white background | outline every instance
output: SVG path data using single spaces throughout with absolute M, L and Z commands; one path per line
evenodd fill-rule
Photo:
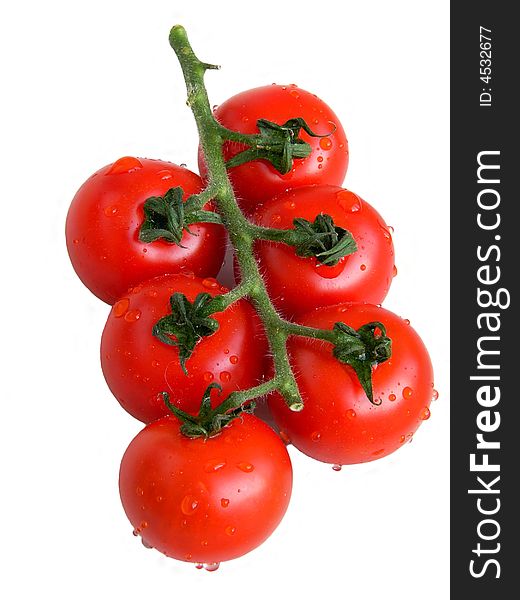
M 1 462 L 2 597 L 7 599 L 178 598 L 181 594 L 218 599 L 349 597 L 358 600 L 447 599 L 449 547 L 448 272 L 448 2 L 382 1 L 311 2 L 307 1 L 217 2 L 134 1 L 36 2 L 4 3 L 0 20 L 3 92 L 0 97 L 2 193 L 1 391 L 2 403 Z M 75 277 L 66 255 L 63 230 L 66 211 L 76 189 L 93 171 L 125 154 L 161 158 L 196 167 L 196 135 L 178 65 L 168 43 L 169 28 L 178 21 L 186 26 L 197 55 L 224 68 L 206 76 L 211 100 L 216 104 L 242 89 L 274 82 L 295 83 L 320 95 L 342 120 L 350 141 L 351 161 L 345 185 L 373 204 L 394 228 L 398 274 L 384 306 L 410 319 L 430 349 L 440 396 L 412 443 L 386 459 L 333 472 L 330 466 L 309 460 L 290 447 L 295 479 L 291 508 L 275 534 L 258 549 L 210 574 L 144 549 L 132 534 L 118 498 L 117 477 L 120 457 L 142 425 L 123 412 L 104 384 L 97 349 L 109 308 L 91 295 Z

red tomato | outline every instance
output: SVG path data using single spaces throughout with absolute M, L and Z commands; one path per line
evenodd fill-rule
M 213 381 L 223 387 L 222 395 L 213 397 L 217 405 L 233 391 L 251 387 L 259 383 L 262 378 L 267 347 L 260 322 L 251 305 L 245 300 L 239 301 L 224 311 L 213 315 L 220 325 L 215 334 L 200 339 L 186 364 L 188 375 L 183 372 L 180 365 L 178 348 L 163 343 L 152 334 L 153 325 L 170 311 L 169 298 L 175 292 L 181 292 L 192 302 L 199 292 L 207 292 L 213 296 L 228 291 L 212 278 L 202 279 L 188 275 L 178 274 L 156 278 L 141 284 L 114 304 L 104 329 L 101 344 L 101 362 L 104 375 L 109 387 L 124 409 L 142 422 L 149 422 L 169 413 L 159 392 L 168 391 L 173 403 L 184 411 L 197 414 L 206 387 Z
M 130 157 L 124 157 L 98 171 L 85 182 L 74 197 L 68 213 L 66 227 L 67 248 L 75 271 L 86 286 L 97 296 L 104 301 L 111 304 L 123 295 L 130 287 L 150 278 L 167 273 L 174 273 L 186 268 L 201 276 L 213 276 L 217 274 L 222 264 L 225 248 L 225 232 L 223 226 L 212 224 L 197 224 L 189 227 L 196 236 L 184 231 L 181 247 L 160 239 L 150 243 L 141 242 L 138 238 L 140 227 L 144 219 L 143 205 L 146 199 L 153 196 L 162 196 L 172 187 L 183 187 L 185 198 L 202 190 L 202 182 L 199 176 L 187 169 L 168 162 Z
M 307 158 L 294 160 L 293 169 L 283 176 L 266 160 L 258 160 L 231 168 L 229 175 L 242 207 L 248 213 L 253 212 L 257 205 L 288 189 L 313 184 L 342 184 L 347 171 L 349 154 L 346 134 L 338 118 L 328 105 L 314 95 L 294 85 L 278 85 L 274 84 L 248 90 L 231 97 L 217 108 L 214 113 L 216 120 L 229 129 L 247 134 L 258 134 L 257 120 L 263 118 L 281 125 L 291 118 L 302 117 L 314 133 L 322 135 L 332 132 L 330 136 L 323 138 L 311 137 L 302 130 L 300 137 L 311 146 L 312 152 Z M 246 148 L 237 142 L 227 142 L 224 146 L 224 155 L 226 160 Z M 202 176 L 206 171 L 202 155 L 199 151 L 199 168 Z
M 340 465 L 367 462 L 390 454 L 409 441 L 420 424 L 430 416 L 429 406 L 434 393 L 432 365 L 424 344 L 409 323 L 388 310 L 368 304 L 343 304 L 315 310 L 301 319 L 301 324 L 330 330 L 335 322 L 342 321 L 356 329 L 369 322 L 380 321 L 386 328 L 388 337 L 392 340 L 392 357 L 373 368 L 373 382 L 374 400 L 381 400 L 379 405 L 370 404 L 353 369 L 337 361 L 332 354 L 332 345 L 323 342 L 294 337 L 289 340 L 288 346 L 292 364 L 297 374 L 298 385 L 304 401 L 304 408 L 299 414 L 289 410 L 279 395 L 275 394 L 269 398 L 269 407 L 277 424 L 296 447 L 309 456 L 321 461 Z
M 295 249 L 284 244 L 260 241 L 256 245 L 256 253 L 271 297 L 276 306 L 287 316 L 302 314 L 319 306 L 330 305 L 342 302 L 365 302 L 380 304 L 387 294 L 394 274 L 394 251 L 391 233 L 381 216 L 372 206 L 350 191 L 334 186 L 311 186 L 287 191 L 260 208 L 254 216 L 254 221 L 260 225 L 281 229 L 292 229 L 294 217 L 302 217 L 312 222 L 319 213 L 330 214 L 335 224 L 350 231 L 359 249 L 352 254 L 343 258 L 336 266 L 323 266 L 314 257 L 304 258 L 296 256 Z
M 280 522 L 288 506 L 292 487 L 292 467 L 285 445 L 269 426 L 254 416 L 246 414 L 224 427 L 215 437 L 191 439 L 180 433 L 178 420 L 171 416 L 160 419 L 146 426 L 132 441 L 122 459 L 119 483 L 123 507 L 136 533 L 141 535 L 145 544 L 153 547 L 170 557 L 185 561 L 212 564 L 239 557 L 255 548 L 268 538 Z

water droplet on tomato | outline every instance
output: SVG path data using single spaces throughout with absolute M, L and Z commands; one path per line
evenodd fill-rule
M 212 108 L 214 112 L 215 111 L 218 109 L 218 105 L 215 104 L 215 106 L 214 104 Z
M 319 441 L 321 437 L 321 433 L 316 431 L 311 434 L 311 440 L 315 442 Z
M 241 120 L 242 120 L 243 123 L 248 123 L 249 121 L 249 117 L 245 116 L 243 116 Z
M 433 400 L 437 400 L 439 396 L 439 392 L 435 389 L 433 389 L 432 394 L 432 398 Z
M 217 288 L 219 284 L 218 283 L 215 278 L 207 278 L 203 279 L 202 284 L 203 286 L 209 289 Z
M 250 473 L 254 470 L 254 466 L 250 463 L 246 462 L 241 462 L 236 465 L 238 469 L 246 473 Z
M 229 357 L 229 362 L 234 365 L 238 363 L 239 359 L 238 356 L 234 355 L 233 355 Z
M 182 513 L 188 516 L 193 514 L 197 510 L 199 503 L 197 499 L 190 495 L 185 495 L 181 502 L 181 509 Z
M 359 268 L 360 268 L 361 271 L 365 271 L 367 267 L 366 266 L 365 264 L 361 264 Z
M 229 499 L 225 498 L 221 498 L 221 502 L 220 500 L 221 505 L 223 508 L 227 508 L 229 505 Z
M 141 530 L 147 528 L 148 526 L 148 522 L 146 521 L 142 521 L 140 524 L 140 528 Z
M 348 409 L 345 414 L 346 414 L 347 418 L 352 419 L 356 417 L 356 412 L 352 409 Z
M 317 157 L 317 161 L 318 163 L 322 163 L 323 161 L 323 155 L 322 157 L 321 155 Z
M 206 571 L 211 572 L 215 571 L 219 568 L 220 564 L 219 562 L 210 562 L 212 563 L 208 563 L 204 564 L 204 568 Z
M 385 449 L 379 449 L 379 450 L 372 452 L 372 456 L 379 456 L 385 452 Z
M 109 217 L 114 216 L 118 213 L 118 207 L 116 206 L 108 206 L 103 211 L 105 215 Z
M 407 386 L 407 387 L 404 388 L 402 392 L 402 395 L 404 399 L 410 399 L 413 395 L 413 389 Z
M 279 224 L 281 221 L 281 215 L 277 214 L 271 216 L 271 225 L 274 225 L 272 226 Z
M 393 265 L 392 276 L 395 277 L 396 277 L 398 273 L 398 269 L 397 269 L 396 265 Z
M 207 547 L 208 545 L 208 541 L 206 540 L 202 540 L 201 542 L 201 546 L 203 547 Z
M 341 190 L 336 193 L 336 198 L 338 203 L 345 211 L 354 213 L 360 211 L 362 207 L 361 198 L 348 190 Z
M 396 395 L 392 393 L 388 396 L 389 401 L 393 401 L 392 402 L 396 400 Z
M 203 374 L 203 378 L 205 382 L 211 382 L 214 378 L 214 374 L 208 371 Z
M 231 536 L 233 536 L 236 532 L 236 527 L 231 526 L 227 526 L 225 530 L 226 535 Z
M 128 310 L 124 316 L 124 320 L 130 323 L 137 321 L 140 317 L 141 316 L 141 312 L 138 308 L 133 310 Z
M 291 90 L 290 93 L 290 95 L 296 99 L 299 99 L 300 95 L 297 90 Z
M 341 471 L 342 467 L 340 464 L 334 464 L 332 467 L 333 470 L 337 472 Z
M 328 137 L 320 138 L 319 145 L 321 149 L 326 151 L 331 149 L 332 145 L 332 140 Z
M 141 487 L 137 486 L 139 487 L 136 487 L 136 494 L 142 496 L 144 495 L 144 491 Z
M 229 382 L 231 379 L 231 375 L 229 372 L 225 371 L 224 371 L 220 373 L 219 377 L 222 382 Z
M 391 233 L 388 228 L 384 223 L 380 222 L 379 221 L 379 225 L 383 231 L 383 235 L 385 239 L 386 239 L 388 243 L 392 243 L 392 237 Z
M 342 257 L 335 266 L 331 266 L 323 265 L 318 261 L 314 258 L 310 259 L 314 261 L 314 269 L 317 274 L 323 278 L 328 279 L 333 279 L 337 277 L 344 271 L 346 264 L 346 259 L 349 257 Z
M 187 166 L 187 164 L 185 163 L 181 163 L 180 166 L 182 168 L 186 168 Z
M 132 532 L 133 536 L 135 536 L 135 537 L 139 536 L 139 532 L 140 533 L 138 528 L 135 528 Z
M 431 413 L 428 407 L 425 407 L 421 412 L 419 416 L 420 419 L 423 420 L 427 420 L 430 418 L 431 414 Z
M 204 471 L 208 473 L 215 472 L 225 467 L 226 465 L 226 461 L 224 460 L 214 459 L 206 462 L 204 466 Z
M 203 568 L 203 564 L 201 563 L 196 563 L 195 566 L 195 568 L 201 570 Z
M 285 445 L 289 445 L 291 443 L 290 438 L 286 432 L 282 430 L 279 433 L 279 435 L 281 439 Z
M 121 158 L 114 162 L 108 170 L 107 169 L 106 175 L 120 174 L 124 173 L 128 173 L 142 168 L 143 166 L 140 160 L 134 157 L 128 156 Z
M 73 241 L 73 245 L 74 244 L 76 245 L 80 243 L 80 240 L 78 239 L 74 239 Z
M 124 316 L 128 309 L 130 304 L 130 300 L 127 298 L 123 298 L 115 303 L 113 307 L 113 313 L 116 318 L 120 318 L 120 317 Z
M 403 444 L 404 443 L 406 438 L 405 437 L 404 435 L 401 435 L 399 441 L 400 444 Z
M 153 360 L 151 364 L 152 364 L 153 367 L 158 367 L 160 366 L 160 362 L 156 360 Z
M 157 172 L 157 176 L 159 176 L 161 180 L 168 180 L 172 178 L 173 177 L 173 173 L 171 171 L 164 169 Z
M 406 436 L 406 440 L 410 443 L 413 439 L 413 431 L 412 433 L 408 433 Z

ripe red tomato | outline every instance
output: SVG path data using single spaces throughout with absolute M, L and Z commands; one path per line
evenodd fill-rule
M 387 295 L 395 271 L 394 262 L 394 251 L 391 233 L 381 216 L 371 205 L 352 192 L 335 186 L 313 186 L 290 190 L 267 203 L 256 212 L 252 220 L 261 225 L 281 229 L 292 229 L 294 217 L 302 217 L 312 222 L 319 213 L 331 215 L 335 224 L 349 230 L 357 245 L 357 251 L 341 259 L 337 266 L 323 266 L 313 257 L 303 258 L 296 255 L 295 249 L 284 244 L 260 241 L 256 245 L 256 253 L 271 297 L 276 306 L 287 316 L 298 315 L 320 306 L 335 304 L 341 302 L 367 302 L 379 305 Z
M 346 134 L 338 118 L 328 105 L 314 95 L 294 85 L 278 85 L 274 84 L 248 90 L 234 96 L 222 103 L 214 112 L 215 118 L 223 125 L 229 129 L 247 134 L 258 134 L 257 120 L 263 118 L 281 125 L 291 118 L 302 117 L 314 133 L 322 135 L 332 132 L 330 136 L 322 138 L 311 137 L 302 130 L 300 137 L 311 146 L 312 150 L 309 156 L 303 159 L 295 159 L 292 170 L 283 176 L 266 160 L 258 160 L 233 167 L 228 172 L 242 208 L 249 213 L 253 212 L 257 205 L 288 189 L 313 184 L 326 184 L 341 185 L 347 172 L 349 154 Z M 227 160 L 245 148 L 242 144 L 235 142 L 226 142 L 224 146 L 224 156 Z M 199 151 L 199 169 L 204 178 L 206 170 L 202 155 Z
M 197 414 L 205 390 L 212 381 L 222 386 L 222 395 L 212 395 L 217 405 L 233 391 L 251 387 L 259 383 L 263 375 L 267 346 L 260 322 L 251 305 L 245 299 L 212 316 L 219 324 L 219 329 L 213 334 L 200 340 L 186 363 L 188 375 L 181 368 L 178 348 L 165 344 L 152 334 L 153 325 L 170 311 L 169 298 L 175 292 L 183 293 L 192 302 L 199 293 L 206 292 L 213 296 L 228 291 L 212 278 L 200 279 L 188 273 L 155 278 L 139 285 L 113 305 L 102 335 L 101 348 L 101 363 L 104 375 L 109 387 L 124 409 L 142 422 L 149 422 L 169 413 L 159 392 L 167 391 L 173 404 L 187 412 Z
M 300 320 L 302 324 L 330 330 L 336 322 L 341 321 L 356 329 L 369 322 L 380 321 L 386 328 L 388 337 L 392 340 L 392 357 L 373 368 L 373 382 L 374 400 L 381 400 L 379 405 L 370 404 L 352 367 L 342 364 L 333 357 L 331 345 L 323 342 L 294 337 L 289 340 L 288 347 L 292 364 L 297 374 L 298 385 L 304 401 L 304 408 L 299 414 L 289 410 L 279 395 L 275 394 L 269 397 L 269 407 L 276 422 L 296 447 L 309 456 L 320 461 L 342 465 L 371 461 L 390 454 L 409 441 L 420 424 L 430 416 L 429 406 L 434 393 L 432 364 L 424 344 L 409 323 L 388 310 L 368 304 L 342 304 L 318 309 L 306 315 Z
M 165 417 L 146 426 L 132 441 L 122 459 L 119 484 L 123 507 L 131 523 L 146 544 L 175 559 L 198 563 L 215 563 L 236 558 L 250 551 L 265 541 L 278 525 L 286 511 L 290 498 L 292 486 L 292 467 L 285 445 L 269 426 L 253 415 L 245 414 L 225 427 L 215 437 L 191 439 L 180 433 L 179 422 L 174 416 Z
M 202 276 L 213 276 L 217 274 L 222 264 L 225 248 L 225 232 L 223 227 L 215 224 L 201 223 L 189 226 L 194 236 L 185 231 L 181 242 L 183 247 L 160 239 L 150 243 L 141 242 L 138 237 L 140 227 L 144 219 L 143 205 L 146 199 L 153 196 L 162 196 L 172 187 L 183 187 L 185 198 L 202 190 L 202 182 L 199 176 L 185 168 L 164 161 L 123 157 L 114 163 L 104 167 L 95 173 L 83 184 L 74 197 L 67 216 L 66 229 L 67 248 L 75 271 L 86 286 L 97 296 L 104 301 L 111 304 L 123 295 L 130 287 L 150 278 L 167 273 L 174 273 L 186 268 Z

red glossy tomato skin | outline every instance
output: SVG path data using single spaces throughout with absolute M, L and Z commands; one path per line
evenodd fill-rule
M 269 397 L 269 408 L 277 424 L 297 448 L 309 456 L 324 462 L 341 465 L 367 462 L 389 455 L 410 440 L 420 424 L 430 416 L 429 407 L 433 393 L 433 371 L 428 353 L 421 339 L 408 322 L 388 310 L 368 304 L 344 304 L 319 309 L 302 317 L 301 323 L 309 326 L 331 329 L 336 321 L 342 321 L 357 329 L 368 322 L 381 321 L 387 329 L 387 334 L 392 340 L 392 357 L 373 369 L 374 399 L 381 400 L 381 405 L 374 405 L 369 402 L 352 368 L 337 361 L 332 354 L 332 345 L 300 338 L 290 338 L 288 346 L 292 364 L 297 374 L 297 382 L 304 401 L 304 409 L 298 414 L 287 409 L 280 396 L 275 394 Z
M 207 292 L 213 296 L 228 291 L 212 278 L 201 279 L 186 273 L 155 278 L 139 285 L 113 305 L 103 332 L 101 344 L 101 365 L 107 384 L 123 408 L 136 418 L 146 423 L 169 413 L 159 392 L 169 392 L 171 402 L 183 410 L 196 415 L 206 387 L 213 382 L 222 386 L 222 395 L 212 394 L 212 401 L 218 404 L 233 391 L 251 387 L 259 383 L 263 375 L 267 345 L 260 322 L 251 305 L 243 299 L 224 311 L 213 316 L 219 323 L 219 331 L 199 341 L 186 364 L 188 375 L 184 374 L 180 366 L 178 349 L 159 341 L 152 333 L 153 324 L 170 312 L 169 298 L 175 292 L 184 293 L 191 302 L 199 292 Z
M 163 161 L 130 157 L 123 157 L 114 163 L 103 167 L 88 179 L 77 192 L 69 209 L 66 224 L 66 236 L 68 252 L 75 271 L 84 284 L 100 299 L 111 304 L 124 294 L 126 290 L 142 281 L 167 273 L 175 273 L 185 268 L 200 276 L 215 276 L 222 265 L 225 249 L 225 229 L 218 224 L 199 224 L 189 227 L 195 235 L 184 232 L 181 247 L 160 239 L 148 244 L 138 240 L 139 230 L 144 218 L 143 206 L 147 197 L 164 195 L 171 187 L 183 187 L 185 200 L 189 195 L 202 191 L 202 182 L 199 176 L 185 168 Z
M 314 132 L 321 135 L 331 133 L 327 138 L 311 137 L 302 130 L 301 138 L 311 146 L 312 152 L 307 158 L 294 160 L 293 169 L 283 176 L 268 162 L 264 160 L 253 161 L 230 169 L 229 175 L 242 208 L 249 213 L 253 212 L 258 204 L 266 201 L 289 188 L 315 184 L 342 184 L 347 171 L 349 158 L 348 141 L 344 130 L 337 116 L 328 105 L 313 94 L 293 85 L 277 85 L 273 84 L 244 91 L 228 99 L 217 108 L 214 113 L 216 119 L 227 128 L 247 134 L 259 133 L 256 124 L 258 119 L 263 118 L 281 125 L 291 118 L 302 117 Z M 244 149 L 244 145 L 229 142 L 224 145 L 225 158 L 228 159 Z M 203 178 L 206 170 L 202 156 L 199 151 L 199 168 Z
M 278 243 L 259 241 L 255 247 L 261 270 L 264 274 L 269 293 L 276 306 L 288 317 L 302 314 L 317 307 L 344 302 L 363 302 L 381 304 L 388 292 L 394 275 L 394 250 L 391 232 L 380 214 L 368 203 L 352 192 L 336 186 L 311 186 L 287 191 L 266 204 L 255 213 L 253 220 L 260 225 L 281 229 L 293 228 L 293 218 L 302 217 L 312 222 L 319 213 L 331 215 L 335 224 L 349 230 L 355 239 L 358 248 L 356 252 L 343 258 L 335 267 L 322 266 L 314 257 L 307 258 L 298 257 L 294 248 Z
M 211 563 L 234 559 L 250 551 L 265 541 L 278 525 L 286 511 L 290 498 L 292 486 L 292 469 L 288 453 L 283 443 L 270 427 L 253 415 L 245 415 L 224 428 L 217 436 L 206 439 L 189 439 L 180 432 L 179 423 L 175 417 L 165 417 L 146 426 L 130 444 L 123 457 L 120 470 L 119 487 L 124 509 L 135 530 L 145 542 L 170 557 L 184 561 L 203 563 Z

